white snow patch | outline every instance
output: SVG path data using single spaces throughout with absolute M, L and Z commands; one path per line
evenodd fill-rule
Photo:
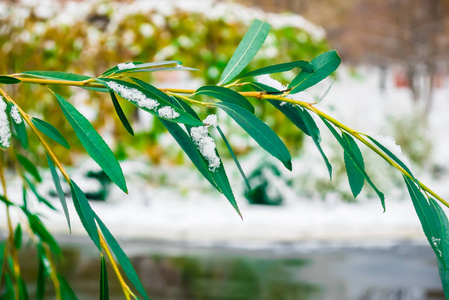
M 294 100 L 306 102 L 311 103 L 315 101 L 314 98 L 307 92 L 303 91 L 295 94 L 290 94 L 285 97 L 288 98 L 289 98 Z
M 1 95 L 0 97 L 0 145 L 5 148 L 7 148 L 10 146 L 10 142 L 11 134 L 10 125 L 6 111 L 7 105 L 3 97 Z
M 20 114 L 16 105 L 13 105 L 11 109 L 11 110 L 10 114 L 12 118 L 16 124 L 20 124 L 24 121 L 23 120 Z
M 287 89 L 287 87 L 280 82 L 272 78 L 267 74 L 265 74 L 257 77 L 257 81 L 262 84 L 266 85 L 278 90 L 278 91 L 282 91 Z
M 119 70 L 131 69 L 136 67 L 136 65 L 135 65 L 131 62 L 127 63 L 119 63 L 117 66 Z
M 175 119 L 179 117 L 180 115 L 179 113 L 175 111 L 172 107 L 168 106 L 161 107 L 158 111 L 159 116 L 168 119 Z
M 218 126 L 217 117 L 217 115 L 213 114 L 211 114 L 207 116 L 203 121 L 203 123 L 207 126 L 214 126 L 214 127 Z
M 389 136 L 375 136 L 374 139 L 376 140 L 395 155 L 398 158 L 411 170 L 411 165 L 406 156 L 404 155 L 400 146 L 396 144 L 396 142 L 394 138 Z
M 208 133 L 206 126 L 200 126 L 198 127 L 192 127 L 190 131 L 191 136 L 193 141 L 197 147 L 203 157 L 208 161 L 209 165 L 209 171 L 214 172 L 219 168 L 221 163 L 219 158 L 216 152 L 216 145 L 212 137 Z
M 125 99 L 134 103 L 138 106 L 142 108 L 146 108 L 154 111 L 159 104 L 156 100 L 149 98 L 144 94 L 140 91 L 134 88 L 130 88 L 112 81 L 106 83 L 111 89 Z

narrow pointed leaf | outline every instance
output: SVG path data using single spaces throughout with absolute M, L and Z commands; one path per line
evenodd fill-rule
M 36 188 L 32 182 L 25 176 L 24 177 L 25 181 L 31 190 L 38 200 L 40 202 L 44 204 L 48 207 L 53 210 L 56 210 L 56 208 L 46 199 L 39 194 Z
M 97 247 L 100 252 L 101 250 L 100 241 L 94 217 L 95 217 L 95 214 L 90 206 L 86 197 L 82 190 L 81 190 L 72 179 L 70 184 L 71 188 L 71 192 L 74 205 L 78 215 L 81 221 L 83 226 L 91 239 Z
M 327 157 L 322 149 L 320 145 L 321 141 L 321 137 L 319 129 L 311 116 L 306 109 L 301 108 L 297 106 L 297 112 L 300 116 L 300 120 L 303 122 L 307 129 L 311 137 L 319 151 L 327 167 L 330 178 L 331 181 L 332 179 L 332 167 Z M 299 119 L 298 121 L 298 125 L 300 123 Z
M 206 95 L 228 103 L 233 103 L 242 107 L 246 109 L 254 115 L 254 108 L 252 104 L 243 96 L 237 92 L 228 88 L 223 87 L 219 86 L 204 86 L 200 88 L 194 93 L 201 95 Z
M 0 84 L 16 84 L 21 82 L 21 80 L 10 76 L 8 76 L 2 75 L 4 76 L 0 76 Z
M 118 116 L 123 125 L 128 132 L 133 136 L 134 136 L 134 133 L 132 128 L 129 122 L 120 105 L 115 95 L 111 90 L 110 92 L 111 98 L 115 109 Z
M 116 74 L 121 73 L 129 72 L 144 68 L 150 68 L 162 66 L 167 65 L 179 65 L 183 66 L 181 61 L 172 60 L 170 61 L 164 61 L 147 63 L 137 62 L 131 62 L 136 66 L 129 68 L 120 70 L 118 66 L 118 65 L 104 72 L 100 77 L 105 77 Z
M 58 174 L 56 169 L 51 159 L 47 153 L 47 160 L 51 174 L 59 200 L 60 200 L 67 222 L 69 229 L 70 233 L 71 232 L 71 228 L 70 219 L 69 213 L 66 201 L 64 192 L 62 188 Z
M 384 195 L 374 184 L 364 169 L 364 168 L 356 157 L 352 150 L 348 147 L 346 142 L 345 141 L 337 132 L 333 127 L 326 119 L 322 118 L 322 120 L 327 127 L 334 136 L 340 145 L 349 156 L 349 157 L 357 168 L 363 175 L 365 179 L 368 183 L 373 189 L 376 193 L 380 199 L 384 212 L 385 212 L 385 199 Z
M 281 105 L 281 101 L 271 100 L 267 99 L 267 101 L 281 112 L 299 129 L 306 134 L 310 136 L 310 134 L 299 112 L 299 108 L 295 105 L 292 105 L 288 103 Z M 281 91 L 266 85 L 256 82 L 252 82 L 251 84 L 255 90 L 260 91 L 264 91 L 272 93 L 276 93 Z
M 61 299 L 66 300 L 77 300 L 77 298 L 74 292 L 68 283 L 64 278 L 64 277 L 58 274 L 58 276 L 57 277 L 60 284 L 61 294 Z
M 101 261 L 100 280 L 100 300 L 109 300 L 109 296 L 108 279 L 106 264 L 105 259 L 103 255 L 101 255 Z
M 269 153 L 281 161 L 287 169 L 292 170 L 291 156 L 287 148 L 278 136 L 269 126 L 247 110 L 236 104 L 223 102 L 216 105 L 223 110 L 239 124 L 259 145 Z
M 294 94 L 302 91 L 316 84 L 326 78 L 330 75 L 337 69 L 341 62 L 341 58 L 335 50 L 331 50 L 321 54 L 311 61 L 315 71 L 312 73 L 301 71 L 291 82 L 288 87 L 288 88 L 292 89 L 290 94 Z
M 364 183 L 364 177 L 362 172 L 358 169 L 356 165 L 351 158 L 349 154 L 345 150 L 344 155 L 344 160 L 348 178 L 351 190 L 355 199 L 359 193 L 360 193 L 363 187 Z M 351 150 L 357 160 L 359 164 L 364 170 L 365 168 L 363 157 L 359 147 L 351 136 L 343 132 L 342 137 L 345 142 L 347 147 Z
M 14 236 L 14 238 L 15 248 L 19 250 L 21 248 L 22 242 L 22 229 L 20 224 L 18 224 L 15 231 Z
M 98 82 L 109 88 L 117 94 L 143 110 L 152 114 L 159 118 L 178 123 L 182 123 L 197 126 L 203 125 L 202 123 L 194 118 L 189 114 L 177 108 L 170 103 L 170 96 L 151 85 L 143 81 L 136 78 L 130 78 L 138 84 L 125 81 L 106 78 L 97 79 Z M 138 104 L 135 99 L 135 95 L 140 95 L 145 96 L 148 101 L 155 101 L 158 103 L 152 108 L 145 107 Z M 179 115 L 170 119 L 163 114 L 161 114 L 161 109 L 168 107 Z M 116 84 L 112 88 L 107 84 L 113 82 Z M 132 93 L 128 92 L 132 90 Z
M 174 67 L 155 68 L 140 69 L 131 71 L 130 72 L 130 73 L 147 72 L 169 71 L 199 71 L 199 69 L 187 67 L 180 66 L 176 66 Z
M 219 85 L 223 85 L 229 82 L 237 76 L 248 64 L 260 49 L 268 35 L 271 26 L 267 23 L 256 19 L 253 22 L 229 61 L 222 74 L 220 80 Z
M 21 121 L 18 125 L 16 122 L 12 117 L 11 115 L 11 111 L 13 106 L 12 104 L 8 104 L 8 113 L 10 114 L 11 118 L 11 122 L 13 126 L 15 133 L 21 144 L 24 149 L 28 149 L 28 139 L 25 122 L 22 118 L 22 116 L 20 116 Z
M 19 154 L 16 154 L 16 156 L 19 162 L 25 169 L 28 173 L 34 177 L 37 182 L 41 182 L 42 180 L 42 179 L 35 165 L 27 158 L 26 157 Z
M 54 254 L 59 256 L 61 254 L 61 250 L 59 246 L 54 238 L 48 231 L 41 221 L 38 216 L 30 213 L 26 213 L 30 227 L 34 234 L 35 234 L 39 237 L 41 241 L 47 243 Z
M 95 214 L 95 218 L 102 233 L 107 243 L 117 259 L 123 270 L 126 275 L 132 284 L 141 295 L 144 299 L 149 300 L 145 290 L 136 272 L 129 259 L 109 230 L 99 217 Z
M 67 141 L 62 135 L 54 126 L 47 122 L 33 117 L 31 120 L 35 127 L 41 132 L 51 139 L 68 149 L 70 149 L 70 145 Z
M 285 63 L 273 65 L 257 69 L 246 73 L 240 76 L 240 78 L 253 77 L 262 75 L 266 74 L 279 73 L 289 71 L 295 68 L 300 68 L 305 72 L 312 73 L 314 72 L 314 68 L 313 64 L 307 61 L 299 60 L 300 61 L 296 61 Z
M 410 169 L 409 169 L 405 163 L 404 163 L 394 154 L 387 148 L 373 138 L 369 136 L 367 136 L 373 143 L 385 153 L 392 159 L 400 166 L 412 177 L 415 182 L 419 182 L 418 181 L 414 176 Z
M 449 222 L 447 217 L 445 213 L 437 202 L 431 198 L 429 198 L 430 207 L 434 217 L 433 218 L 436 222 L 436 224 L 440 233 L 440 241 L 434 239 L 431 245 L 437 255 L 439 272 L 443 288 L 446 298 L 449 297 L 449 236 Z
M 120 165 L 114 156 L 111 150 L 105 142 L 90 123 L 78 110 L 59 95 L 55 93 L 55 95 L 64 114 L 78 138 L 89 155 L 102 169 L 111 180 L 121 189 L 127 194 L 126 182 Z
M 45 296 L 46 277 L 45 268 L 44 264 L 41 259 L 39 259 L 39 263 L 37 280 L 36 285 L 36 300 L 43 300 Z
M 249 181 L 246 176 L 235 154 L 233 151 L 231 146 L 228 141 L 226 137 L 219 126 L 216 127 L 216 128 L 223 140 L 228 150 L 233 158 L 236 165 L 241 175 L 244 180 L 248 190 L 249 192 L 251 189 L 251 185 L 250 187 Z
M 29 298 L 29 297 L 26 285 L 24 281 L 21 277 L 18 277 L 17 279 L 19 287 L 19 299 L 22 300 L 28 300 Z
M 56 71 L 26 71 L 21 73 L 21 75 L 25 75 L 33 77 L 48 79 L 55 80 L 76 81 L 84 81 L 92 78 L 91 76 L 81 75 L 72 73 Z

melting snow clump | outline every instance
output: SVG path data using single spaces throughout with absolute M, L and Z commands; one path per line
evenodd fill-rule
M 158 111 L 159 116 L 168 119 L 174 119 L 179 117 L 180 115 L 179 113 L 175 111 L 172 107 L 168 106 L 161 107 Z
M 10 127 L 9 121 L 6 112 L 7 105 L 3 98 L 3 97 L 0 96 L 0 145 L 4 148 L 8 148 L 10 145 L 11 132 Z
M 304 91 L 294 94 L 290 94 L 285 97 L 288 98 L 289 98 L 294 100 L 306 102 L 311 103 L 315 101 L 313 97 L 308 93 Z
M 149 98 L 144 94 L 140 91 L 134 88 L 130 88 L 112 81 L 106 83 L 111 89 L 122 97 L 134 103 L 138 106 L 142 108 L 146 108 L 154 111 L 159 104 L 156 100 Z
M 403 153 L 401 147 L 397 145 L 393 137 L 385 136 L 375 136 L 374 139 L 380 143 L 397 157 L 411 170 L 411 165 L 407 158 Z
M 16 124 L 21 124 L 23 120 L 18 110 L 17 106 L 13 105 L 15 106 L 12 106 L 10 114 L 12 118 Z
M 119 70 L 131 69 L 137 67 L 131 62 L 127 63 L 119 63 L 117 66 Z
M 206 119 L 203 120 L 203 123 L 207 126 L 212 126 L 216 127 L 218 124 L 217 120 L 217 116 L 215 114 L 211 114 L 207 116 Z
M 278 91 L 282 91 L 287 89 L 287 87 L 280 82 L 272 78 L 267 74 L 265 74 L 257 77 L 257 81 L 262 84 L 266 85 L 278 90 Z
M 201 126 L 197 127 L 192 127 L 190 131 L 191 138 L 197 147 L 203 157 L 208 161 L 209 165 L 209 171 L 214 172 L 220 167 L 220 160 L 216 152 L 216 145 L 214 141 L 211 136 L 209 136 L 206 126 Z

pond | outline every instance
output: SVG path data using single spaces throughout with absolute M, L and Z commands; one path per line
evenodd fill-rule
M 381 246 L 375 243 L 366 243 L 362 246 L 349 243 L 332 243 L 328 242 L 306 243 L 281 243 L 265 245 L 219 244 L 209 245 L 192 244 L 157 241 L 120 241 L 128 254 L 152 300 L 176 300 L 199 299 L 242 300 L 246 299 L 269 300 L 355 299 L 360 300 L 435 300 L 444 298 L 438 274 L 435 256 L 429 246 L 410 242 L 397 242 L 385 243 Z M 89 240 L 75 237 L 59 238 L 66 259 L 60 263 L 60 269 L 80 299 L 98 299 L 100 262 L 99 256 Z M 34 283 L 37 273 L 37 262 L 34 249 L 26 248 L 20 251 L 21 261 L 28 262 L 22 267 L 32 300 L 35 289 Z M 109 265 L 110 299 L 125 299 Z M 51 294 L 51 284 L 47 284 L 47 299 L 54 299 Z

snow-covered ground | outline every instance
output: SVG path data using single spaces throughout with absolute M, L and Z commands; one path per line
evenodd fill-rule
M 385 192 L 387 211 L 383 213 L 379 200 L 370 192 L 367 184 L 355 204 L 342 201 L 337 191 L 342 189 L 349 193 L 349 187 L 345 178 L 336 181 L 337 188 L 329 190 L 323 198 L 312 190 L 321 188 L 319 183 L 327 180 L 326 168 L 311 140 L 307 140 L 304 148 L 294 160 L 293 171 L 289 176 L 295 183 L 292 187 L 280 186 L 285 200 L 283 205 L 278 207 L 254 205 L 249 205 L 243 194 L 244 186 L 232 162 L 225 162 L 244 220 L 242 221 L 224 197 L 210 188 L 207 182 L 196 171 L 188 167 L 150 166 L 144 161 L 132 161 L 123 163 L 130 193 L 126 195 L 117 188 L 112 186 L 106 203 L 92 202 L 93 208 L 116 236 L 121 237 L 191 242 L 209 245 L 216 243 L 226 243 L 243 247 L 258 247 L 277 242 L 343 242 L 384 244 L 393 241 L 403 240 L 426 241 L 413 207 L 399 176 L 389 171 L 388 164 L 366 152 L 367 169 L 380 189 Z M 360 131 L 374 135 L 392 135 L 394 120 L 406 118 L 412 114 L 413 104 L 409 97 L 408 90 L 395 88 L 390 83 L 384 93 L 379 92 L 377 70 L 360 68 L 358 77 L 351 77 L 344 66 L 339 73 L 339 77 L 325 99 L 317 106 L 345 124 Z M 412 165 L 415 175 L 445 199 L 449 199 L 448 173 L 443 171 L 449 164 L 449 158 L 446 151 L 449 141 L 449 135 L 444 128 L 449 128 L 449 119 L 445 116 L 449 108 L 449 88 L 436 89 L 434 106 L 427 129 L 411 128 L 410 135 L 424 131 L 424 137 L 434 143 L 426 165 L 435 165 L 436 161 L 444 169 L 437 179 L 428 174 L 431 168 Z M 52 233 L 59 235 L 69 235 L 63 212 L 54 213 L 44 210 L 45 222 Z M 320 123 L 323 137 L 323 147 L 333 163 L 342 163 L 342 151 Z M 257 162 L 270 159 L 269 154 L 258 152 L 240 159 L 244 170 L 252 170 Z M 73 205 L 69 199 L 69 205 L 72 224 L 72 235 L 86 235 L 76 215 Z M 311 90 L 311 95 L 321 95 L 331 82 L 327 81 Z M 4 211 L 0 209 L 0 219 L 4 219 Z M 2 221 L 0 228 L 2 232 L 5 225 Z

